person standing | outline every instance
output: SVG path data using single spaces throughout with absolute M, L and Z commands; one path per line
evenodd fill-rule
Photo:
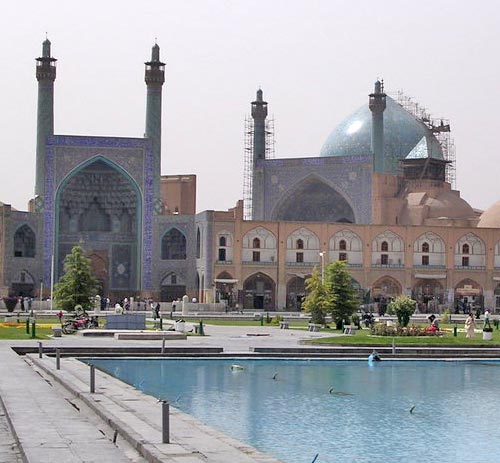
M 470 312 L 465 322 L 466 338 L 472 339 L 474 338 L 475 322 L 474 317 L 472 312 Z

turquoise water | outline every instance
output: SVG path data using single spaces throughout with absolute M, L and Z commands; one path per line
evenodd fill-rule
M 316 463 L 343 463 L 456 462 L 495 463 L 500 461 L 500 402 L 499 398 L 500 362 L 419 362 L 383 361 L 370 366 L 366 361 L 276 360 L 93 359 L 93 363 L 99 368 L 151 395 L 172 401 L 174 406 L 219 430 L 289 463 L 310 463 L 318 452 Z M 232 363 L 242 365 L 244 370 L 231 370 Z

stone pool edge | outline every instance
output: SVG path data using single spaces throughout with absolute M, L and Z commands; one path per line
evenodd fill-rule
M 171 444 L 161 444 L 161 407 L 154 398 L 117 379 L 106 373 L 96 369 L 96 393 L 91 394 L 89 388 L 89 367 L 75 358 L 66 358 L 61 361 L 61 370 L 56 369 L 55 359 L 44 357 L 40 359 L 33 355 L 28 355 L 31 363 L 61 385 L 70 393 L 82 401 L 97 415 L 111 427 L 136 450 L 146 461 L 154 463 L 183 461 L 188 457 L 199 457 L 199 461 L 219 463 L 233 461 L 241 463 L 284 463 L 283 461 L 266 454 L 211 427 L 171 406 L 170 410 Z

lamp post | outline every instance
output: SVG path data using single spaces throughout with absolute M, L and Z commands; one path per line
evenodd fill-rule
M 322 250 L 319 254 L 321 261 L 321 279 L 323 285 L 324 283 L 324 253 Z
M 40 310 L 42 309 L 42 305 L 43 291 L 43 279 L 41 279 L 40 282 Z

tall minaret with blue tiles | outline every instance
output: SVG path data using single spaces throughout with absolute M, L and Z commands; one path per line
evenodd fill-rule
M 156 43 L 152 48 L 151 60 L 145 63 L 145 82 L 147 86 L 146 126 L 145 134 L 147 138 L 151 139 L 154 159 L 153 164 L 154 188 L 154 193 L 155 201 L 159 201 L 160 197 L 159 185 L 161 172 L 161 130 L 162 108 L 162 87 L 165 80 L 165 63 L 160 61 L 160 48 Z
M 263 98 L 263 90 L 257 89 L 256 100 L 251 103 L 251 115 L 253 119 L 253 151 L 252 192 L 252 220 L 264 220 L 264 173 L 260 161 L 266 159 L 266 120 L 268 113 L 268 104 Z
M 38 83 L 37 127 L 36 160 L 36 172 L 35 195 L 42 199 L 44 194 L 45 178 L 45 149 L 47 137 L 54 135 L 54 82 L 56 78 L 56 59 L 51 56 L 51 43 L 47 38 L 42 45 L 42 56 L 36 59 L 36 76 Z
M 371 148 L 374 158 L 374 172 L 386 172 L 388 168 L 384 154 L 384 116 L 383 114 L 386 108 L 386 94 L 384 93 L 383 82 L 376 80 L 374 87 L 374 92 L 369 95 L 369 108 L 372 113 L 371 142 Z

